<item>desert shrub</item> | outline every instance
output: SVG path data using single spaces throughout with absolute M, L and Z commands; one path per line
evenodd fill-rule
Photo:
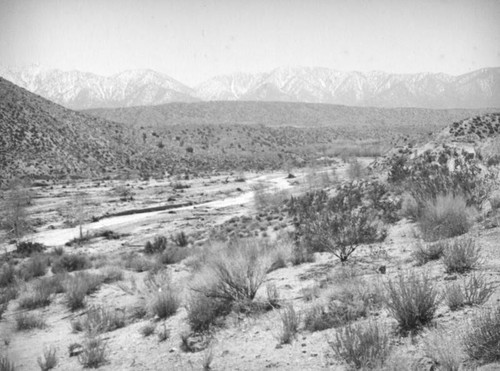
M 187 246 L 189 242 L 186 234 L 182 231 L 178 233 L 171 236 L 172 239 L 175 244 L 180 247 L 185 247 Z
M 203 287 L 196 290 L 202 291 L 207 296 L 216 297 L 232 301 L 252 301 L 263 282 L 268 271 L 272 264 L 269 250 L 266 245 L 261 246 L 259 241 L 250 239 L 244 240 L 235 240 L 226 247 L 215 251 L 208 261 L 204 274 L 204 279 L 207 284 Z
M 389 355 L 390 349 L 389 337 L 385 331 L 376 322 L 371 322 L 366 325 L 348 325 L 337 331 L 335 337 L 328 342 L 335 355 L 351 367 L 355 369 L 372 369 L 378 366 L 382 366 Z
M 10 301 L 14 299 L 18 296 L 18 290 L 19 290 L 17 286 L 12 285 L 6 288 L 0 288 L 0 320 L 3 313 L 7 308 Z
M 405 217 L 413 221 L 417 220 L 420 212 L 418 203 L 417 202 L 409 193 L 403 193 L 402 197 L 400 213 L 401 217 Z
M 293 305 L 287 305 L 280 311 L 281 327 L 279 335 L 279 340 L 280 344 L 288 344 L 292 343 L 297 334 L 300 322 L 300 317 L 298 313 L 294 309 Z
M 124 276 L 122 269 L 116 266 L 106 266 L 101 270 L 101 274 L 103 277 L 103 283 L 110 283 L 122 280 Z
M 56 367 L 58 363 L 58 360 L 55 347 L 51 347 L 47 349 L 44 349 L 44 352 L 43 357 L 39 357 L 37 358 L 37 362 L 39 366 L 41 371 L 47 371 L 52 369 Z
M 481 247 L 476 244 L 475 240 L 471 237 L 464 237 L 452 240 L 448 242 L 443 254 L 442 261 L 445 267 L 446 273 L 464 273 L 473 269 L 476 268 L 479 263 Z
M 19 299 L 19 307 L 23 309 L 29 309 L 29 310 L 50 305 L 51 301 L 51 296 L 54 292 L 52 287 L 50 285 L 46 285 L 44 281 L 38 281 L 34 283 L 26 293 L 23 293 Z
M 156 327 L 156 325 L 152 323 L 149 323 L 145 325 L 140 329 L 141 334 L 145 337 L 151 336 L 155 331 Z
M 100 306 L 94 306 L 89 308 L 84 317 L 77 321 L 72 321 L 72 327 L 78 331 L 84 331 L 88 334 L 99 334 L 112 331 L 125 326 L 125 319 L 123 314 L 115 310 L 110 310 Z
M 91 267 L 91 263 L 89 258 L 85 255 L 79 254 L 63 254 L 52 263 L 52 272 L 56 274 L 59 273 L 70 272 L 87 269 Z
M 50 291 L 52 293 L 56 294 L 65 292 L 64 282 L 68 279 L 69 275 L 65 273 L 61 273 L 47 277 L 43 277 L 38 280 L 35 284 L 37 286 L 44 286 L 44 290 Z
M 21 313 L 16 314 L 15 318 L 17 329 L 21 331 L 24 330 L 30 330 L 36 328 L 40 329 L 45 328 L 46 324 L 45 320 L 39 314 L 27 313 Z
M 305 244 L 298 243 L 293 245 L 291 261 L 293 265 L 299 265 L 305 263 L 312 262 L 316 261 L 315 260 L 314 254 L 311 248 Z
M 162 236 L 156 236 L 153 241 L 154 242 L 147 241 L 145 245 L 144 252 L 147 254 L 154 254 L 163 252 L 167 247 L 168 241 L 166 237 Z
M 359 244 L 376 242 L 382 240 L 385 236 L 385 230 L 382 226 L 384 220 L 392 220 L 398 206 L 389 200 L 387 188 L 379 183 L 362 181 L 347 183 L 337 187 L 335 196 L 329 198 L 325 191 L 310 192 L 303 196 L 296 198 L 291 198 L 288 204 L 289 214 L 293 216 L 297 234 L 303 244 L 310 247 L 315 251 L 327 251 L 332 253 L 343 262 L 347 261 Z
M 66 303 L 71 310 L 76 310 L 81 308 L 85 306 L 85 296 L 94 291 L 101 285 L 103 277 L 99 275 L 82 272 L 79 272 L 73 276 L 68 278 L 64 283 L 65 289 L 65 295 Z
M 164 322 L 162 325 L 162 328 L 158 331 L 157 336 L 158 334 L 158 341 L 161 342 L 166 341 L 170 336 L 170 331 L 166 326 Z
M 494 174 L 483 170 L 479 157 L 462 149 L 444 146 L 434 151 L 429 150 L 414 158 L 410 158 L 411 148 L 402 149 L 399 156 L 394 156 L 390 161 L 389 182 L 396 185 L 401 185 L 416 201 L 420 209 L 430 200 L 436 200 L 440 194 L 463 195 L 468 206 L 479 206 L 490 193 L 490 189 L 494 183 Z M 454 163 L 453 167 L 448 166 L 450 161 Z
M 45 275 L 48 269 L 48 261 L 47 257 L 38 254 L 30 257 L 27 262 L 22 265 L 18 273 L 21 278 L 26 281 L 35 277 L 39 277 Z
M 280 208 L 288 200 L 289 196 L 289 192 L 285 190 L 280 190 L 273 188 L 269 188 L 263 183 L 259 183 L 252 187 L 253 191 L 254 205 L 256 209 L 260 211 L 265 210 L 275 210 Z
M 159 267 L 157 263 L 143 256 L 134 253 L 130 253 L 123 256 L 124 264 L 125 268 L 137 272 L 142 272 L 155 270 Z
M 434 361 L 435 364 L 439 365 L 439 369 L 450 371 L 457 371 L 462 370 L 461 365 L 464 359 L 464 354 L 458 337 L 456 332 L 450 332 L 440 328 L 439 328 L 427 334 L 423 341 L 423 346 L 424 354 L 429 358 Z
M 3 288 L 11 285 L 16 282 L 15 281 L 16 273 L 13 265 L 8 263 L 4 263 L 0 268 L 0 288 Z
M 462 336 L 462 342 L 464 346 L 464 351 L 470 359 L 483 363 L 491 363 L 500 361 L 500 306 L 479 311 L 470 321 L 467 329 Z
M 467 206 L 464 198 L 460 196 L 444 195 L 440 195 L 433 201 L 429 201 L 425 204 L 422 212 L 417 221 L 424 240 L 431 241 L 459 236 L 468 232 L 472 226 L 471 217 L 472 210 Z
M 378 287 L 359 280 L 352 280 L 347 284 L 338 292 L 331 296 L 327 304 L 320 304 L 313 306 L 310 310 L 306 312 L 304 319 L 304 329 L 311 331 L 321 331 L 330 328 L 335 328 L 347 324 L 367 315 L 370 310 L 378 309 L 381 305 L 383 299 L 379 291 Z
M 189 254 L 189 249 L 183 248 L 176 246 L 168 246 L 162 253 L 157 254 L 157 260 L 159 264 L 167 265 L 171 264 L 175 264 L 185 259 Z
M 365 176 L 366 170 L 363 166 L 358 160 L 354 159 L 354 160 L 349 161 L 349 164 L 347 168 L 347 172 L 348 178 L 352 180 L 359 179 Z
M 326 329 L 338 327 L 355 320 L 366 315 L 367 309 L 362 303 L 358 302 L 353 303 L 339 302 L 332 301 L 326 305 L 318 305 L 314 306 L 305 314 L 304 321 L 304 329 L 314 332 L 317 331 L 322 331 Z
M 29 256 L 35 253 L 38 254 L 42 253 L 46 248 L 46 246 L 40 243 L 35 242 L 23 241 L 16 246 L 16 250 L 15 250 L 20 256 L 25 257 Z
M 427 263 L 434 260 L 439 260 L 443 255 L 444 251 L 446 247 L 446 242 L 442 241 L 436 241 L 438 242 L 424 244 L 419 242 L 414 246 L 413 256 L 419 266 Z
M 82 352 L 78 355 L 78 359 L 81 364 L 86 368 L 97 368 L 107 362 L 107 345 L 105 341 L 100 337 L 94 336 L 89 336 L 83 344 L 83 348 Z
M 150 305 L 152 313 L 159 318 L 162 319 L 168 318 L 176 313 L 180 305 L 180 300 L 177 294 L 174 290 L 170 289 L 167 291 L 161 291 L 154 295 Z
M 396 279 L 387 281 L 385 303 L 391 314 L 397 321 L 402 332 L 413 332 L 426 325 L 432 321 L 438 306 L 440 297 L 437 290 L 434 286 L 430 277 L 426 274 L 419 275 L 413 271 L 405 275 L 401 273 Z
M 198 292 L 193 292 L 186 306 L 187 310 L 187 320 L 192 331 L 197 332 L 204 332 L 209 330 L 213 326 L 218 324 L 220 320 L 226 316 L 231 310 L 231 305 L 229 301 L 225 299 L 210 297 Z
M 15 364 L 9 360 L 10 359 L 6 356 L 0 355 L 0 371 L 15 371 L 16 369 Z
M 179 181 L 172 183 L 171 185 L 174 190 L 178 190 L 187 189 L 191 187 L 192 186 L 186 183 L 183 183 Z
M 468 278 L 464 278 L 462 284 L 456 283 L 449 286 L 446 291 L 444 296 L 446 303 L 451 310 L 456 310 L 467 305 L 480 305 L 485 303 L 492 295 L 495 289 L 492 285 L 488 283 L 483 275 L 477 275 L 473 274 Z

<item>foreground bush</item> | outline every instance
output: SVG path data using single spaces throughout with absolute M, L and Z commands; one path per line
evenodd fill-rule
M 101 285 L 103 281 L 103 277 L 99 275 L 82 272 L 78 272 L 78 273 L 71 277 L 66 280 L 64 284 L 66 294 L 65 295 L 66 303 L 71 310 L 76 310 L 84 307 L 86 295 L 94 291 Z
M 491 363 L 500 361 L 500 308 L 498 305 L 497 307 L 484 310 L 477 313 L 470 322 L 468 328 L 462 337 L 464 348 L 466 353 L 471 359 L 479 362 L 480 363 Z
M 52 272 L 56 274 L 59 273 L 70 272 L 87 269 L 91 267 L 91 263 L 89 258 L 85 255 L 77 254 L 64 254 L 56 259 L 52 264 Z
M 434 201 L 429 201 L 425 204 L 421 213 L 417 220 L 418 225 L 424 240 L 429 241 L 435 241 L 441 239 L 450 238 L 462 235 L 468 232 L 472 225 L 471 217 L 472 211 L 466 204 L 465 200 L 462 196 L 442 195 L 438 195 Z
M 86 314 L 81 320 L 73 321 L 72 326 L 75 331 L 84 331 L 88 334 L 99 334 L 121 328 L 125 326 L 125 319 L 122 313 L 112 310 L 107 309 L 101 306 L 96 306 L 89 309 Z
M 162 253 L 167 247 L 168 241 L 166 237 L 162 236 L 158 236 L 154 238 L 153 242 L 147 241 L 145 245 L 144 252 L 147 254 L 151 254 Z
M 37 358 L 37 362 L 39 366 L 41 371 L 47 371 L 52 369 L 56 367 L 58 363 L 57 355 L 56 353 L 56 349 L 52 347 L 49 348 L 44 350 L 44 352 L 43 357 L 39 357 Z
M 219 298 L 210 297 L 198 292 L 193 292 L 186 307 L 187 311 L 187 320 L 193 332 L 204 332 L 210 330 L 210 328 L 217 325 L 221 319 L 225 317 L 231 310 L 231 303 L 227 300 Z
M 413 256 L 419 266 L 423 265 L 431 261 L 438 260 L 443 256 L 445 249 L 447 245 L 445 241 L 437 241 L 437 242 L 425 244 L 423 243 L 417 243 L 415 247 L 413 252 Z
M 13 265 L 12 264 L 4 263 L 0 268 L 0 288 L 4 288 L 11 285 L 16 282 L 15 281 L 15 269 Z
M 29 310 L 41 307 L 48 306 L 51 302 L 51 296 L 54 292 L 52 286 L 45 284 L 45 281 L 38 281 L 33 284 L 27 292 L 23 293 L 19 299 L 19 307 L 22 309 L 27 309 Z
M 45 320 L 38 314 L 26 313 L 19 313 L 15 316 L 16 326 L 17 324 L 17 329 L 21 331 L 26 330 L 30 330 L 36 328 L 41 329 L 46 326 Z
M 152 313 L 156 316 L 161 319 L 165 319 L 175 314 L 180 306 L 180 300 L 177 294 L 174 290 L 170 289 L 167 291 L 161 291 L 155 294 L 153 298 L 150 305 Z
M 433 361 L 437 365 L 439 365 L 439 369 L 451 371 L 457 371 L 462 370 L 462 364 L 465 357 L 458 337 L 456 331 L 447 331 L 441 328 L 429 332 L 423 341 L 423 348 L 425 355 Z
M 214 297 L 230 301 L 252 301 L 261 285 L 264 281 L 266 274 L 272 266 L 271 252 L 267 250 L 265 245 L 261 246 L 259 241 L 255 240 L 237 240 L 225 247 L 214 251 L 213 255 L 208 260 L 206 269 L 200 274 L 201 280 L 206 284 L 193 289 L 209 297 Z
M 38 254 L 43 252 L 46 248 L 46 246 L 40 243 L 25 241 L 21 241 L 16 247 L 16 253 L 17 253 L 23 257 L 26 257 L 36 253 Z
M 36 277 L 44 276 L 48 269 L 48 261 L 47 257 L 37 254 L 29 258 L 28 261 L 23 264 L 22 265 L 18 273 L 21 278 L 26 281 Z
M 445 302 L 452 311 L 467 305 L 471 306 L 484 304 L 491 296 L 495 290 L 495 288 L 485 280 L 484 276 L 472 274 L 469 278 L 465 278 L 461 284 L 455 283 L 448 287 L 445 294 Z
M 0 357 L 0 371 L 15 371 L 16 368 L 14 363 L 10 361 L 8 357 L 3 355 L 1 356 Z
M 448 242 L 443 254 L 442 261 L 445 267 L 447 273 L 464 273 L 473 269 L 476 268 L 479 262 L 481 248 L 476 243 L 474 239 L 470 237 L 464 237 L 462 238 L 458 238 Z
M 376 322 L 372 322 L 366 325 L 349 325 L 337 331 L 335 338 L 328 342 L 335 355 L 351 367 L 355 369 L 372 369 L 383 365 L 389 354 L 390 350 L 389 337 Z
M 397 321 L 402 332 L 413 332 L 430 323 L 433 319 L 439 303 L 439 297 L 437 289 L 434 286 L 430 277 L 425 274 L 419 275 L 415 272 L 411 272 L 406 275 L 401 274 L 394 280 L 389 280 L 386 285 L 386 292 L 385 303 L 391 314 Z
M 107 345 L 105 341 L 100 337 L 94 336 L 89 336 L 85 341 L 83 345 L 83 351 L 79 354 L 78 359 L 81 364 L 86 368 L 97 368 L 106 363 L 107 361 Z
M 300 322 L 300 317 L 298 313 L 294 309 L 293 305 L 286 305 L 280 312 L 281 323 L 281 327 L 279 335 L 279 340 L 280 344 L 288 344 L 292 343 L 296 336 Z

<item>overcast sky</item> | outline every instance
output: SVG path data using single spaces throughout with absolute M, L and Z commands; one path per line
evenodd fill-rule
M 390 72 L 438 72 L 460 74 L 484 67 L 500 66 L 500 0 L 282 0 L 134 0 L 0 0 L 0 65 L 19 66 L 33 64 L 66 70 L 76 69 L 107 75 L 129 69 L 150 68 L 167 74 L 191 86 L 215 75 L 236 72 L 262 72 L 281 66 L 321 66 L 345 71 L 356 70 L 361 71 L 380 70 Z

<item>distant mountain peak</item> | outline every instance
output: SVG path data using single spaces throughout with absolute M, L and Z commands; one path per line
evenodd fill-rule
M 500 68 L 484 68 L 457 76 L 440 73 L 423 72 L 417 73 L 388 73 L 380 71 L 361 72 L 357 71 L 346 72 L 324 67 L 284 66 L 262 73 L 249 73 L 241 72 L 213 77 L 192 88 L 163 73 L 148 69 L 127 70 L 110 76 L 102 76 L 86 72 L 49 69 L 34 65 L 23 68 L 0 68 L 0 76 L 30 91 L 62 105 L 74 109 L 123 107 L 145 105 L 157 105 L 171 102 L 216 101 L 235 101 L 239 100 L 262 101 L 281 101 L 338 104 L 356 106 L 446 108 L 471 108 L 500 107 Z

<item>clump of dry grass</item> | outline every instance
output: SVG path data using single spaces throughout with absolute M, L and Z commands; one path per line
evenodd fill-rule
M 464 278 L 462 283 L 454 283 L 446 288 L 444 297 L 447 305 L 452 311 L 459 309 L 464 306 L 480 305 L 485 303 L 491 296 L 494 293 L 495 289 L 492 284 L 488 283 L 483 275 L 472 274 L 468 278 Z
M 17 327 L 17 330 L 23 331 L 24 330 L 30 330 L 36 328 L 41 329 L 45 328 L 46 324 L 45 320 L 43 318 L 40 314 L 26 313 L 21 312 L 21 313 L 16 314 L 15 319 Z
M 500 307 L 496 307 L 484 309 L 476 313 L 470 321 L 466 330 L 462 335 L 462 342 L 464 346 L 464 350 L 469 358 L 482 364 L 500 362 Z
M 433 283 L 432 279 L 426 274 L 419 275 L 415 271 L 411 271 L 406 274 L 400 273 L 396 279 L 387 281 L 385 303 L 391 314 L 397 321 L 402 332 L 413 332 L 430 323 L 434 317 L 436 311 L 440 300 L 439 294 Z
M 442 328 L 439 328 L 428 333 L 423 340 L 423 348 L 425 355 L 431 359 L 444 370 L 454 371 L 458 371 L 461 369 L 461 365 L 465 359 L 465 356 L 462 349 L 459 338 L 456 332 L 446 330 Z
M 477 267 L 480 261 L 480 256 L 481 248 L 472 237 L 463 237 L 454 239 L 448 242 L 443 254 L 442 261 L 445 267 L 447 273 L 464 273 Z
M 288 344 L 292 343 L 295 338 L 298 331 L 299 326 L 300 322 L 300 316 L 291 304 L 286 306 L 280 311 L 281 327 L 280 332 L 278 338 L 280 344 Z
M 37 358 L 37 362 L 41 370 L 42 371 L 47 371 L 52 369 L 56 367 L 58 363 L 57 352 L 55 348 L 51 347 L 49 348 L 44 349 L 44 352 L 43 357 L 39 357 Z
M 468 232 L 472 225 L 471 215 L 473 214 L 473 210 L 467 206 L 466 201 L 463 197 L 450 195 L 438 195 L 434 201 L 428 201 L 424 206 L 422 211 L 419 216 L 417 221 L 424 240 L 429 241 L 435 241 L 441 239 L 450 238 L 462 235 Z
M 389 355 L 391 347 L 389 341 L 389 336 L 377 322 L 371 322 L 367 324 L 348 325 L 337 331 L 335 337 L 328 342 L 334 354 L 352 368 L 357 369 L 372 369 L 382 366 Z

